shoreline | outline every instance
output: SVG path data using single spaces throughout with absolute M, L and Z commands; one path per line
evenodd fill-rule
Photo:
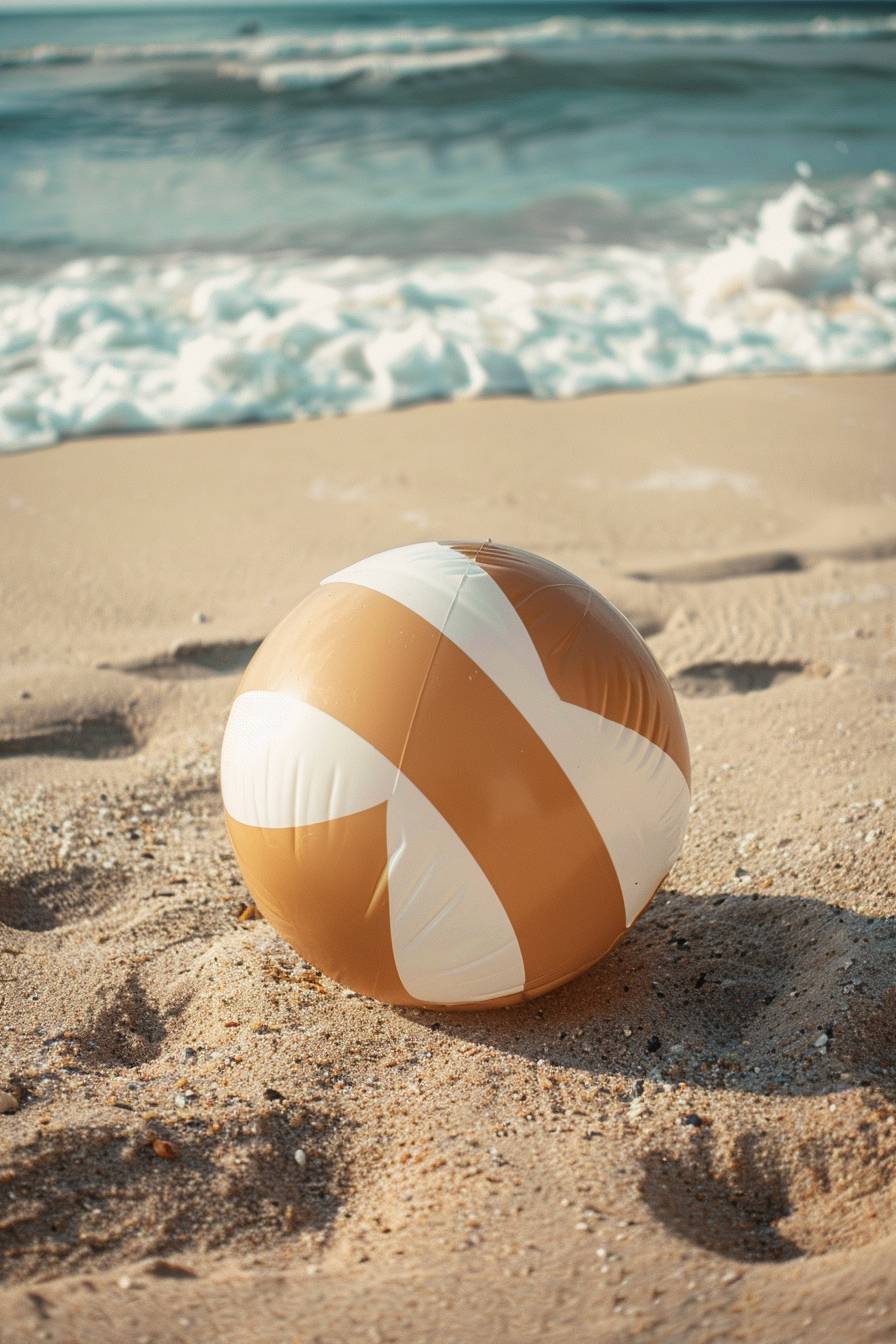
M 97 433 L 76 434 L 41 445 L 0 449 L 0 460 L 109 440 L 126 441 L 133 439 L 149 441 L 174 436 L 210 435 L 243 430 L 262 430 L 311 425 L 324 421 L 342 421 L 348 419 L 399 415 L 426 409 L 492 403 L 532 403 L 547 405 L 587 403 L 608 398 L 672 393 L 706 385 L 759 382 L 871 379 L 896 378 L 896 359 L 888 368 L 847 369 L 818 371 L 807 369 L 758 370 L 690 378 L 662 384 L 626 387 L 608 387 L 564 397 L 542 397 L 530 392 L 486 392 L 473 396 L 434 396 L 400 402 L 387 407 L 352 407 L 309 415 L 272 420 L 252 418 L 240 421 L 154 428 L 112 429 Z

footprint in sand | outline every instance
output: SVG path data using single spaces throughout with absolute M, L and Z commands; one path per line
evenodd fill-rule
M 120 870 L 97 868 L 87 865 L 79 865 L 72 868 L 43 869 L 6 881 L 0 880 L 0 925 L 32 933 L 42 933 L 92 919 L 121 897 L 124 877 Z
M 206 1129 L 170 1133 L 162 1122 L 149 1126 L 138 1115 L 118 1110 L 116 1123 L 49 1128 L 29 1143 L 8 1147 L 0 1164 L 0 1217 L 6 1251 L 0 1274 L 10 1280 L 50 1278 L 88 1266 L 92 1271 L 122 1262 L 175 1253 L 187 1245 L 192 1253 L 225 1247 L 249 1252 L 309 1233 L 325 1233 L 338 1211 L 345 1184 L 344 1162 L 330 1118 L 289 1115 L 269 1108 L 224 1124 L 216 1134 Z M 313 1172 L 301 1170 L 293 1157 L 297 1146 L 305 1143 L 314 1151 Z M 152 1148 L 154 1138 L 164 1145 L 161 1156 Z
M 734 662 L 728 661 L 717 661 L 695 664 L 683 669 L 671 678 L 672 686 L 678 694 L 690 697 L 705 697 L 746 693 L 763 690 L 803 672 L 806 664 L 793 660 L 775 662 L 753 661 Z
M 672 1233 L 698 1246 L 737 1261 L 782 1261 L 852 1249 L 887 1237 L 896 1222 L 896 1140 L 883 1149 L 873 1126 L 865 1124 L 848 1144 L 828 1132 L 824 1117 L 819 1119 L 816 1136 L 803 1137 L 809 1122 L 805 1116 L 797 1131 L 749 1131 L 736 1136 L 730 1147 L 714 1140 L 706 1130 L 695 1130 L 679 1146 L 655 1149 L 642 1160 L 641 1199 Z
M 629 573 L 626 577 L 644 582 L 698 583 L 713 582 L 763 575 L 800 572 L 823 560 L 836 560 L 848 562 L 863 562 L 890 558 L 896 555 L 896 537 L 881 537 L 841 547 L 829 547 L 803 551 L 785 549 L 751 553 L 735 556 L 692 561 L 656 570 Z
M 119 985 L 101 997 L 101 1004 L 81 1032 L 82 1038 L 89 1043 L 89 1057 L 92 1064 L 100 1063 L 129 1068 L 145 1064 L 160 1056 L 171 1022 L 183 1012 L 184 1002 L 165 1005 L 164 1011 L 150 1000 L 135 973 L 127 974 Z
M 261 639 L 223 641 L 209 643 L 193 642 L 177 644 L 168 653 L 121 664 L 100 664 L 100 668 L 113 668 L 118 671 L 159 680 L 176 680 L 205 677 L 234 675 L 243 671 L 260 645 Z
M 13 732 L 0 738 L 0 757 L 45 756 L 87 759 L 105 759 L 133 755 L 141 748 L 142 741 L 134 726 L 125 714 L 118 712 L 109 712 L 78 718 L 64 718 L 51 721 L 21 732 Z
M 771 1145 L 752 1133 L 738 1137 L 728 1163 L 715 1163 L 711 1140 L 698 1136 L 691 1151 L 682 1154 L 657 1149 L 644 1159 L 640 1194 L 652 1211 L 671 1232 L 703 1248 L 739 1261 L 778 1261 L 794 1259 L 804 1251 L 780 1231 L 776 1225 L 792 1211 L 787 1180 Z

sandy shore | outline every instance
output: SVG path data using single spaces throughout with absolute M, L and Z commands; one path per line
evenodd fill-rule
M 0 1120 L 0 1341 L 353 1343 L 357 1341 L 734 1341 L 892 1340 L 896 1334 L 896 827 L 896 459 L 896 379 L 868 377 L 752 380 L 549 404 L 501 400 L 295 425 L 84 442 L 0 461 L 0 638 L 0 1084 L 19 1106 Z M 678 690 L 694 758 L 694 815 L 683 855 L 649 913 L 600 967 L 533 1006 L 472 1016 L 393 1009 L 347 994 L 300 961 L 261 920 L 243 918 L 246 895 L 225 836 L 217 788 L 218 743 L 240 671 L 260 638 L 323 575 L 373 550 L 424 538 L 484 536 L 525 546 L 580 572 L 638 624 Z

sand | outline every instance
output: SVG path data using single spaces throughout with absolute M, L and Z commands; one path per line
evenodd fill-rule
M 0 1341 L 353 1343 L 357 1341 L 871 1341 L 896 1339 L 896 916 L 894 832 L 896 699 L 896 380 L 862 377 L 748 380 L 549 404 L 498 400 L 302 424 L 84 442 L 0 461 L 2 610 L 0 690 L 0 1088 L 14 1098 L 0 1120 Z M 602 965 L 529 1007 L 465 1015 L 394 1009 L 348 994 L 300 960 L 251 909 L 225 835 L 217 786 L 219 738 L 240 671 L 259 639 L 323 574 L 378 548 L 431 537 L 485 536 L 539 551 L 592 581 L 636 621 L 679 692 L 694 759 L 694 812 L 683 855 L 650 910 Z

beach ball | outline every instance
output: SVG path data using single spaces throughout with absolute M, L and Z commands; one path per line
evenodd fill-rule
M 638 632 L 607 599 L 565 569 L 524 551 L 487 542 L 414 544 L 376 555 L 326 577 L 265 639 L 243 675 L 222 740 L 221 781 L 228 830 L 247 886 L 261 912 L 301 956 L 346 987 L 389 1003 L 461 1008 L 505 1005 L 538 996 L 572 978 L 601 959 L 647 906 L 680 850 L 689 810 L 689 757 L 685 732 L 673 690 Z

